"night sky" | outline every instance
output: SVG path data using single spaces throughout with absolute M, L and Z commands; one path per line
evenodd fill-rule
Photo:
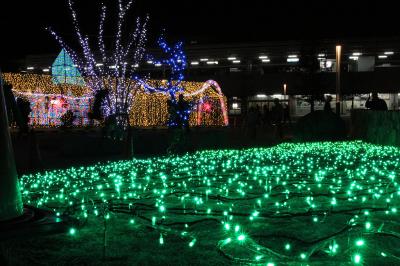
M 246 42 L 277 40 L 290 40 L 331 38 L 336 39 L 352 37 L 388 37 L 400 35 L 400 23 L 394 1 L 346 1 L 325 1 L 245 0 L 241 1 L 213 0 L 137 0 L 131 16 L 149 14 L 151 19 L 149 30 L 151 38 L 157 37 L 164 27 L 168 37 L 174 40 L 180 39 L 188 43 L 195 41 L 199 43 Z M 1 58 L 0 63 L 3 68 L 16 63 L 18 59 L 23 59 L 27 54 L 54 53 L 60 50 L 58 45 L 45 30 L 45 26 L 51 26 L 69 41 L 73 39 L 72 25 L 66 0 L 14 1 L 3 0 L 1 4 Z M 75 0 L 78 14 L 85 31 L 90 34 L 96 34 L 98 23 L 100 1 L 94 0 Z M 110 12 L 115 14 L 116 0 L 105 0 Z M 112 15 L 107 22 L 112 25 Z

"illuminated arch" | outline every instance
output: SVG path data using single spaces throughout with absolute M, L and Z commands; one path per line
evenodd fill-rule
M 204 93 L 206 90 L 210 88 L 214 90 L 218 93 L 218 97 L 219 99 L 223 117 L 223 122 L 225 126 L 227 126 L 229 122 L 228 121 L 228 115 L 227 110 L 224 99 L 224 96 L 221 89 L 219 85 L 216 81 L 212 80 L 207 80 L 202 86 L 200 90 L 190 93 L 184 94 L 185 97 L 195 96 L 196 95 Z M 199 107 L 197 111 L 197 125 L 199 126 L 201 125 L 202 111 L 203 103 L 200 103 Z

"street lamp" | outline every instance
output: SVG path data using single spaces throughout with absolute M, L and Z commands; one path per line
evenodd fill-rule
M 341 45 L 337 45 L 336 48 L 336 112 L 339 116 L 340 114 L 340 104 L 341 90 L 340 92 L 341 80 L 340 74 L 341 68 L 341 52 L 342 48 Z
M 283 84 L 283 91 L 286 98 L 287 90 L 287 84 L 285 84 L 287 83 Z

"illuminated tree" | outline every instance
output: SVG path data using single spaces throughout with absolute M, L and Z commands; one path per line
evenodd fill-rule
M 143 57 L 145 50 L 145 45 L 147 38 L 147 27 L 148 17 L 142 18 L 137 18 L 132 32 L 126 33 L 122 30 L 125 25 L 128 12 L 132 6 L 133 0 L 129 0 L 125 5 L 122 0 L 118 0 L 118 15 L 117 24 L 115 30 L 115 36 L 111 42 L 110 47 L 106 47 L 104 32 L 107 8 L 104 4 L 101 6 L 100 19 L 97 38 L 97 43 L 94 45 L 89 39 L 88 35 L 84 35 L 81 31 L 77 14 L 74 8 L 74 4 L 73 0 L 68 0 L 68 5 L 71 13 L 75 33 L 79 44 L 78 49 L 73 48 L 65 42 L 63 38 L 50 28 L 48 30 L 72 59 L 75 65 L 84 78 L 87 86 L 91 88 L 94 94 L 101 92 L 106 92 L 106 96 L 102 106 L 103 116 L 115 116 L 119 122 L 126 120 L 137 86 L 131 80 L 139 65 Z M 124 117 L 124 120 L 118 120 L 118 117 Z
M 156 85 L 152 85 L 148 82 L 136 76 L 133 78 L 140 84 L 150 93 L 163 93 L 169 96 L 171 108 L 173 113 L 170 113 L 170 117 L 175 115 L 176 119 L 169 119 L 168 126 L 177 126 L 177 119 L 183 123 L 187 123 L 190 112 L 190 105 L 187 105 L 183 110 L 178 105 L 177 95 L 184 93 L 184 88 L 181 83 L 184 79 L 184 72 L 187 66 L 186 56 L 183 50 L 183 43 L 179 42 L 172 46 L 168 45 L 166 40 L 162 35 L 158 40 L 158 44 L 164 54 L 164 58 L 158 59 L 154 59 L 151 55 L 148 59 L 156 65 L 161 66 L 165 66 L 170 72 L 168 79 L 156 83 Z

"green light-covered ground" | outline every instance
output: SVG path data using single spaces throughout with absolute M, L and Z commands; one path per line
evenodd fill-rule
M 250 263 L 267 265 L 296 264 L 345 264 L 391 265 L 400 264 L 400 243 L 398 210 L 400 190 L 397 182 L 400 171 L 400 149 L 373 145 L 360 142 L 346 142 L 326 143 L 282 144 L 275 147 L 240 150 L 204 151 L 178 157 L 163 157 L 144 160 L 122 161 L 82 168 L 75 168 L 22 177 L 21 181 L 25 203 L 44 208 L 51 208 L 61 215 L 68 214 L 79 218 L 82 225 L 71 230 L 67 240 L 69 244 L 94 241 L 93 251 L 85 244 L 87 255 L 94 254 L 103 239 L 104 221 L 106 225 L 107 255 L 113 257 L 119 252 L 131 263 L 147 261 L 163 264 L 193 264 Z M 125 248 L 136 244 L 140 248 L 129 255 Z

